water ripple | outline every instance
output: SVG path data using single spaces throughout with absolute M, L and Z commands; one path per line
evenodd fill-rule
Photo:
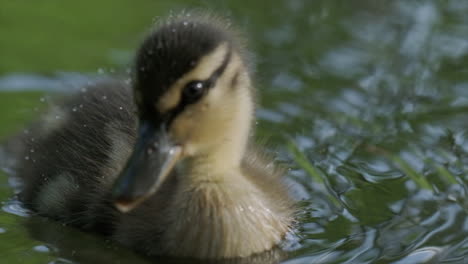
M 1 203 L 3 204 L 2 209 L 5 212 L 16 215 L 24 217 L 26 217 L 30 216 L 30 210 L 24 208 L 20 202 L 16 200 L 8 200 L 8 201 Z

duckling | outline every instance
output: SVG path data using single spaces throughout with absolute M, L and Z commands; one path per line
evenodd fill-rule
M 252 138 L 252 125 L 254 118 L 254 92 L 248 58 L 243 40 L 224 20 L 202 13 L 186 13 L 163 20 L 143 41 L 136 55 L 131 84 L 118 80 L 100 82 L 90 86 L 53 107 L 50 112 L 32 126 L 17 172 L 24 185 L 19 197 L 27 207 L 40 214 L 86 230 L 96 231 L 147 255 L 162 255 L 208 259 L 243 257 L 269 250 L 279 243 L 293 226 L 295 207 L 282 178 L 283 170 L 275 166 L 274 162 L 255 147 Z

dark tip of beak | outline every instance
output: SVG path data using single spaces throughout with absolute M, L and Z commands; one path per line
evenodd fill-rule
M 178 161 L 182 156 L 182 147 L 174 144 L 170 140 L 165 129 L 162 125 L 158 131 L 147 123 L 141 123 L 140 125 L 138 138 L 134 150 L 122 172 L 115 183 L 113 190 L 113 201 L 117 209 L 123 212 L 128 212 L 150 197 L 157 192 L 166 179 L 170 174 Z

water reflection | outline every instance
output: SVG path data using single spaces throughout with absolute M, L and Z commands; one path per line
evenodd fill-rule
M 211 261 L 191 259 L 173 258 L 155 257 L 149 258 L 138 255 L 123 247 L 109 240 L 103 240 L 101 236 L 83 233 L 79 231 L 48 219 L 37 216 L 32 216 L 23 223 L 32 238 L 43 243 L 33 247 L 33 250 L 42 253 L 49 253 L 58 258 L 56 261 L 66 260 L 78 263 L 142 263 L 153 263 L 176 264 L 188 263 L 231 264 L 254 264 L 258 263 L 267 264 L 274 264 L 278 263 L 287 256 L 287 253 L 277 248 L 273 250 L 247 258 L 234 259 L 215 261 Z

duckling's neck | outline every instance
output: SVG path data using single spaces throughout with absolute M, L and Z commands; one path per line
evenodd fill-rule
M 240 106 L 238 111 L 233 115 L 233 119 L 224 127 L 225 131 L 216 143 L 205 149 L 187 160 L 186 165 L 186 175 L 190 175 L 189 180 L 193 182 L 202 181 L 218 181 L 228 177 L 232 177 L 234 172 L 240 175 L 242 159 L 245 155 L 246 150 L 249 139 L 253 113 L 253 103 L 243 99 L 244 104 Z
M 192 182 L 207 182 L 224 180 L 227 177 L 231 177 L 235 174 L 239 174 L 240 172 L 241 161 L 242 157 L 245 152 L 246 144 L 243 142 L 239 142 L 227 138 L 225 143 L 219 146 L 215 149 L 210 150 L 209 153 L 205 153 L 201 155 L 198 155 L 187 160 L 185 164 L 185 175 L 186 179 Z

